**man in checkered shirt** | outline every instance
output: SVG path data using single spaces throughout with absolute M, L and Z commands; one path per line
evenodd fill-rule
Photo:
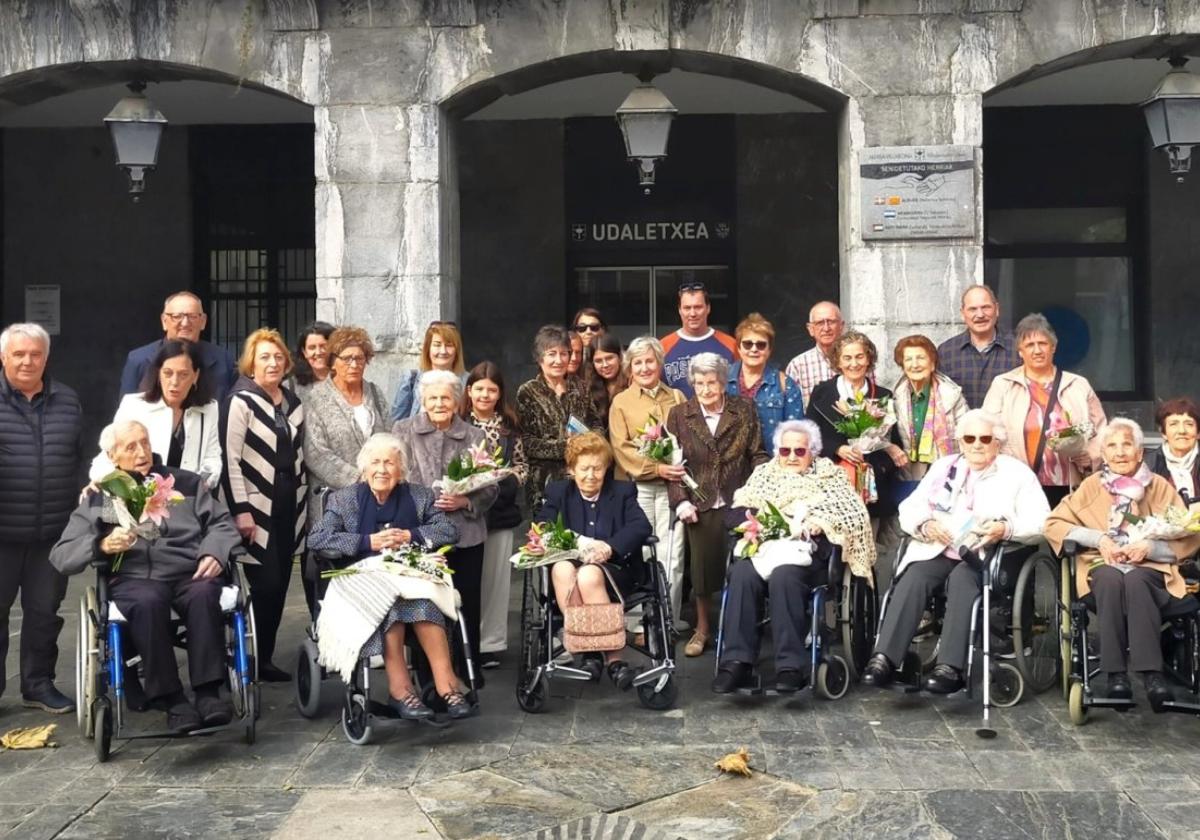
M 991 289 L 983 285 L 973 285 L 964 292 L 961 301 L 961 312 L 966 330 L 942 343 L 938 348 L 938 371 L 952 378 L 962 389 L 965 400 L 970 408 L 980 408 L 993 379 L 997 376 L 1021 365 L 1013 335 L 999 332 L 997 326 L 1001 308 Z
M 817 384 L 831 378 L 836 374 L 827 357 L 827 353 L 837 339 L 843 333 L 845 326 L 841 311 L 837 304 L 830 301 L 820 301 L 811 308 L 807 328 L 809 334 L 816 343 L 815 347 L 798 355 L 787 365 L 786 374 L 800 385 L 805 406 L 809 405 L 810 395 Z

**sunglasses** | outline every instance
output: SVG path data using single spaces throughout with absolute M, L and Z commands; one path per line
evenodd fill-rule
M 678 292 L 704 291 L 706 288 L 705 283 L 701 281 L 682 281 L 678 287 Z
M 447 326 L 458 330 L 458 326 L 456 322 L 451 320 L 434 320 L 430 322 L 429 327 L 442 326 Z
M 810 450 L 808 447 L 787 447 L 781 446 L 777 448 L 778 454 L 785 458 L 791 457 L 793 453 L 798 457 L 802 458 L 808 454 Z
M 599 333 L 605 328 L 600 324 L 576 324 L 573 328 L 575 332 L 580 333 L 588 332 Z
M 977 436 L 964 434 L 962 437 L 962 441 L 967 444 L 974 444 L 978 440 L 981 444 L 988 445 L 993 441 L 994 437 L 991 435 L 981 435 Z
M 753 350 L 764 351 L 769 347 L 769 343 L 764 340 L 743 340 L 740 342 L 742 350 Z

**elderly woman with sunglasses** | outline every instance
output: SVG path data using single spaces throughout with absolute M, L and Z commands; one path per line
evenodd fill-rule
M 762 430 L 764 447 L 768 454 L 774 454 L 775 428 L 784 420 L 797 420 L 804 417 L 804 402 L 801 387 L 778 367 L 769 361 L 773 347 L 775 332 L 773 325 L 759 313 L 752 312 L 738 324 L 735 333 L 741 360 L 734 363 L 730 371 L 727 393 L 744 397 L 755 403 Z
M 928 470 L 915 491 L 899 505 L 900 527 L 913 537 L 897 567 L 891 597 L 881 623 L 874 653 L 864 668 L 862 682 L 879 688 L 890 683 L 912 640 L 934 589 L 944 585 L 946 597 L 945 619 L 938 649 L 938 662 L 922 686 L 931 693 L 948 694 L 961 689 L 969 642 L 973 604 L 982 587 L 978 559 L 984 548 L 1002 540 L 1032 544 L 1039 538 L 1050 507 L 1035 474 L 1021 460 L 999 453 L 1005 441 L 1005 426 L 999 418 L 979 410 L 967 411 L 958 427 L 959 453 L 940 458 Z

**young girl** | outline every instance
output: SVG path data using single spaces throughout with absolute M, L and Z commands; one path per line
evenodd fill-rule
M 601 334 L 594 339 L 585 356 L 587 360 L 584 375 L 586 390 L 598 416 L 604 425 L 604 431 L 607 435 L 609 409 L 613 397 L 625 389 L 628 385 L 623 369 L 622 347 L 618 338 L 609 334 Z
M 480 654 L 482 668 L 494 668 L 499 666 L 499 653 L 507 649 L 507 615 L 511 577 L 510 558 L 513 552 L 513 530 L 522 519 L 517 497 L 527 477 L 527 464 L 521 442 L 516 414 L 507 402 L 504 378 L 498 366 L 488 360 L 472 368 L 467 377 L 461 416 L 483 430 L 489 448 L 501 447 L 501 458 L 516 472 L 501 483 L 499 495 L 487 514 L 488 533 L 484 549 L 481 602 Z

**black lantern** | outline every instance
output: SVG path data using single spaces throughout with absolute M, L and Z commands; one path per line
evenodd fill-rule
M 141 82 L 134 82 L 127 85 L 132 94 L 120 100 L 104 120 L 111 132 L 118 166 L 127 172 L 130 182 L 130 193 L 136 203 L 145 187 L 144 176 L 146 171 L 155 169 L 162 132 L 168 122 L 144 94 L 145 84 Z
M 665 158 L 671 124 L 677 110 L 663 93 L 652 84 L 653 75 L 645 71 L 639 77 L 641 83 L 631 91 L 615 113 L 623 135 L 628 158 L 638 164 L 639 182 L 648 195 L 655 180 L 655 165 L 657 160 Z
M 1180 183 L 1190 170 L 1190 157 L 1193 146 L 1200 145 L 1200 78 L 1188 72 L 1185 68 L 1187 57 L 1173 56 L 1168 60 L 1172 68 L 1161 81 L 1152 96 L 1141 105 L 1154 148 L 1166 150 L 1170 171 Z

